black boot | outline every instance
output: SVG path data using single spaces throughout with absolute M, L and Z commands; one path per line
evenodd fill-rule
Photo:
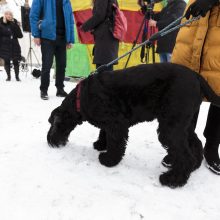
M 10 68 L 10 62 L 9 65 L 5 65 L 4 67 L 7 74 L 7 78 L 6 81 L 11 81 L 11 77 Z
M 67 95 L 67 93 L 63 90 L 65 89 L 57 89 L 57 91 L 56 96 L 59 97 L 66 97 Z
M 218 153 L 219 143 L 210 141 L 207 141 L 204 148 L 204 156 L 207 163 L 207 167 L 214 173 L 218 175 L 220 175 L 220 159 Z
M 21 81 L 19 77 L 19 64 L 17 60 L 15 63 L 14 61 L 14 65 L 15 77 L 17 81 Z
M 41 99 L 46 100 L 50 99 L 49 98 L 47 92 L 48 91 L 44 91 L 42 90 L 40 95 L 41 97 Z
M 20 76 L 16 76 L 16 80 L 19 81 L 21 81 L 19 77 Z
M 7 81 L 11 81 L 11 77 L 9 75 L 6 80 Z

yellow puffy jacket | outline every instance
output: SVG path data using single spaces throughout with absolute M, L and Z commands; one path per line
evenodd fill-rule
M 207 80 L 209 84 L 218 95 L 220 95 L 220 4 L 212 8 L 210 12 L 208 12 L 206 16 L 198 21 L 196 21 L 189 25 L 181 29 L 178 34 L 175 47 L 173 51 L 172 62 L 184 65 L 199 73 Z M 193 2 L 196 0 L 189 0 L 188 6 Z M 182 22 L 186 21 L 184 18 Z

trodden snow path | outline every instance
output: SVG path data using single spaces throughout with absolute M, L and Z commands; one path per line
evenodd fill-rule
M 0 220 L 137 220 L 141 219 L 152 220 L 156 219 L 171 220 L 220 220 L 220 177 L 213 174 L 206 168 L 204 164 L 192 174 L 188 182 L 184 187 L 176 189 L 161 186 L 158 179 L 160 174 L 167 170 L 160 163 L 166 152 L 159 144 L 156 133 L 157 122 L 145 123 L 140 124 L 130 129 L 129 138 L 126 155 L 120 164 L 112 169 L 101 166 L 98 160 L 98 152 L 93 149 L 92 144 L 98 136 L 98 129 L 86 123 L 76 129 L 71 134 L 68 145 L 64 148 L 56 149 L 49 148 L 46 141 L 46 135 L 49 128 L 48 118 L 51 111 L 61 103 L 62 99 L 55 96 L 56 90 L 52 79 L 51 83 L 48 101 L 41 101 L 39 91 L 39 80 L 34 79 L 29 75 L 21 74 L 21 82 L 16 82 L 12 73 L 12 82 L 5 82 L 5 73 L 0 72 Z M 203 131 L 207 115 L 208 103 L 202 103 L 197 129 L 197 133 L 204 143 Z M 75 83 L 66 82 L 65 89 L 69 92 L 75 87 Z

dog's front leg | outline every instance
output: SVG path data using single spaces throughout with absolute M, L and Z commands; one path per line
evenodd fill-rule
M 114 128 L 113 127 L 106 130 L 107 150 L 108 151 L 104 153 L 100 153 L 99 158 L 100 163 L 105 166 L 110 167 L 117 165 L 122 159 L 124 155 L 126 147 L 128 136 L 128 128 L 122 127 L 120 127 Z
M 107 150 L 107 144 L 106 137 L 106 133 L 104 129 L 101 129 L 99 135 L 99 136 L 97 141 L 93 143 L 94 149 L 98 150 L 99 151 L 103 151 Z

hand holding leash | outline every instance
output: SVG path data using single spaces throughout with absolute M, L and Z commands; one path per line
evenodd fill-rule
M 195 2 L 190 5 L 185 14 L 186 19 L 189 19 L 191 15 L 194 17 L 200 16 L 205 17 L 205 16 L 210 9 L 216 4 L 219 3 L 219 0 L 196 0 Z

